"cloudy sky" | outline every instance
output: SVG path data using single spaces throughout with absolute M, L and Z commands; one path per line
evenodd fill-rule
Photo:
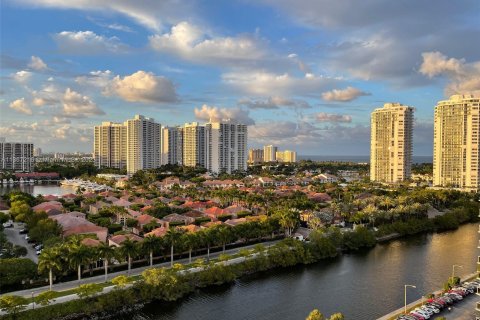
M 433 108 L 437 101 L 456 93 L 480 93 L 480 0 L 417 0 L 413 1 L 369 0 L 242 0 L 237 1 L 133 0 L 6 0 L 1 3 L 0 135 L 10 140 L 33 142 L 45 151 L 92 151 L 92 126 L 103 121 L 123 121 L 138 113 L 151 117 L 163 125 L 175 125 L 193 121 L 206 121 L 210 118 L 234 118 L 249 125 L 249 145 L 255 147 L 273 143 L 305 155 L 368 155 L 370 111 L 386 102 L 398 102 L 415 107 L 414 155 L 432 154 L 432 126 Z

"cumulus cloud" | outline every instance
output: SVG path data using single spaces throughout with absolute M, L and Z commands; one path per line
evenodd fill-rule
M 12 75 L 13 79 L 18 82 L 20 83 L 24 83 L 26 82 L 31 78 L 32 74 L 31 72 L 23 70 L 21 70 Z
M 80 76 L 75 79 L 76 82 L 81 85 L 87 85 L 97 87 L 104 88 L 108 86 L 113 74 L 110 70 L 100 71 L 102 70 L 98 70 L 96 71 L 92 71 L 86 76 Z
M 324 122 L 339 123 L 341 122 L 348 123 L 352 122 L 352 118 L 350 115 L 336 114 L 331 114 L 323 112 L 321 112 L 315 114 L 315 120 L 318 122 Z
M 56 42 L 58 47 L 62 52 L 72 54 L 86 54 L 88 55 L 104 53 L 119 53 L 126 52 L 128 48 L 125 44 L 121 43 L 117 37 L 111 37 L 109 38 L 96 34 L 92 31 L 63 31 L 52 36 Z
M 162 76 L 157 76 L 150 72 L 147 72 L 140 70 L 128 76 L 123 77 L 117 76 L 111 80 L 107 88 L 105 89 L 104 94 L 109 95 L 116 95 L 127 101 L 134 102 L 161 103 L 176 102 L 178 99 L 174 84 L 168 79 Z
M 68 117 L 84 117 L 94 115 L 101 115 L 106 114 L 101 110 L 96 105 L 88 96 L 84 96 L 79 93 L 67 88 L 63 97 L 63 116 Z
M 32 103 L 35 106 L 40 107 L 48 105 L 53 105 L 57 104 L 61 101 L 63 94 L 54 84 L 48 84 L 43 86 L 41 90 L 35 90 L 31 92 L 33 100 Z
M 14 101 L 10 103 L 9 107 L 14 110 L 21 113 L 25 114 L 32 115 L 32 111 L 30 107 L 26 103 L 24 98 L 19 98 L 21 99 L 14 100 Z
M 240 90 L 245 93 L 253 95 L 267 96 L 272 94 L 276 96 L 288 96 L 294 94 L 298 95 L 315 93 L 337 82 L 337 79 L 307 73 L 302 77 L 295 77 L 286 73 L 282 74 L 278 74 L 262 71 L 242 71 L 238 72 L 230 72 L 222 75 L 222 80 L 227 84 Z
M 43 71 L 48 69 L 47 64 L 40 58 L 35 56 L 31 56 L 31 59 L 29 64 L 27 65 L 31 68 L 38 71 Z
M 192 17 L 192 5 L 189 1 L 167 0 L 160 1 L 156 0 L 133 1 L 129 0 L 71 0 L 67 1 L 61 0 L 19 0 L 18 3 L 30 6 L 61 9 L 72 9 L 86 11 L 97 11 L 111 14 L 112 12 L 121 14 L 150 29 L 157 31 L 161 29 L 163 23 L 174 23 L 182 17 Z
M 181 22 L 171 28 L 170 33 L 159 35 L 154 35 L 149 37 L 150 44 L 154 50 L 171 54 L 191 61 L 203 63 L 212 63 L 217 65 L 221 63 L 239 63 L 243 61 L 249 61 L 261 58 L 264 54 L 263 50 L 257 40 L 253 38 L 245 36 L 229 37 L 216 37 L 206 34 L 198 27 L 186 22 Z
M 418 72 L 430 78 L 438 76 L 445 76 L 449 81 L 445 89 L 445 93 L 448 95 L 457 94 L 480 94 L 480 61 L 468 63 L 463 59 L 449 58 L 441 53 L 439 52 L 424 52 L 422 55 L 423 61 Z
M 283 106 L 302 109 L 311 108 L 310 104 L 307 102 L 302 100 L 298 100 L 290 99 L 275 96 L 273 97 L 269 97 L 264 100 L 240 99 L 238 102 L 239 105 L 245 106 L 251 109 L 277 109 Z
M 239 108 L 221 108 L 214 106 L 209 106 L 204 104 L 201 108 L 195 108 L 194 111 L 195 117 L 200 120 L 207 121 L 218 121 L 225 120 L 229 119 L 236 122 L 248 125 L 252 125 L 256 123 L 249 115 L 249 111 Z
M 356 88 L 350 86 L 344 89 L 336 89 L 322 93 L 322 97 L 324 100 L 331 101 L 340 101 L 342 102 L 351 101 L 361 96 L 371 95 L 369 93 L 362 91 Z

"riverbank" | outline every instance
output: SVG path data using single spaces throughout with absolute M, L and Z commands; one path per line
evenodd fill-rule
M 405 307 L 402 307 L 385 315 L 377 319 L 378 320 L 394 320 L 399 316 L 404 313 Z M 407 312 L 412 310 L 420 306 L 425 302 L 425 298 L 422 298 L 407 304 L 406 309 L 407 307 Z M 463 282 L 471 280 L 477 278 L 479 272 L 475 272 L 462 277 L 461 277 L 460 281 Z M 439 290 L 432 292 L 435 296 L 439 295 L 443 293 L 443 290 Z

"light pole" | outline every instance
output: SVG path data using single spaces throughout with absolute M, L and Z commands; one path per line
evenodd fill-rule
M 404 307 L 404 314 L 407 314 L 407 297 L 406 295 L 407 287 L 415 288 L 417 287 L 413 285 L 409 285 L 408 284 L 404 285 L 404 304 L 405 302 Z
M 455 276 L 455 267 L 463 268 L 463 265 L 458 265 L 454 264 L 452 267 L 452 282 Z
M 35 307 L 34 293 L 32 290 L 31 294 L 32 300 L 32 308 L 34 311 Z

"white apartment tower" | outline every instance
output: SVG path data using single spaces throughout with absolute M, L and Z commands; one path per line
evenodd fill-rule
M 373 111 L 371 115 L 371 139 L 370 162 L 370 180 L 387 183 L 396 183 L 410 178 L 411 170 L 413 119 L 414 108 L 397 103 L 386 103 L 382 108 L 378 108 Z
M 161 136 L 161 141 L 162 165 L 169 164 L 174 164 L 183 165 L 183 127 L 162 127 Z
M 266 145 L 268 146 L 264 146 L 264 162 L 271 162 L 276 161 L 276 153 L 278 150 L 279 149 L 275 146 L 271 145 Z
M 6 142 L 4 138 L 0 138 L 0 169 L 5 170 L 10 170 L 20 172 L 28 172 L 32 171 L 34 163 L 33 150 L 34 152 L 34 146 L 32 143 L 10 142 Z
M 449 187 L 454 187 L 466 190 L 477 191 L 480 183 L 480 166 L 479 162 L 480 146 L 480 97 L 471 95 L 453 95 L 449 100 L 439 101 L 435 107 L 434 124 L 433 178 L 434 186 Z
M 205 126 L 201 125 L 197 122 L 193 122 L 191 123 L 186 123 L 183 128 L 183 165 L 192 167 L 199 166 L 206 167 L 206 145 Z
M 237 170 L 242 171 L 246 171 L 247 167 L 247 125 L 234 123 L 229 120 L 226 120 L 221 122 L 210 122 L 205 125 L 206 131 L 206 167 L 210 172 L 221 173 L 221 172 L 230 173 Z
M 102 125 L 94 127 L 94 162 L 96 167 L 100 168 L 104 167 L 111 168 L 125 169 L 127 165 L 127 128 L 124 124 L 111 122 L 102 122 Z
M 139 170 L 158 168 L 161 164 L 160 135 L 160 124 L 155 122 L 154 119 L 145 117 L 141 115 L 135 115 L 134 119 L 127 120 L 125 123 L 127 130 L 127 173 L 134 173 Z

